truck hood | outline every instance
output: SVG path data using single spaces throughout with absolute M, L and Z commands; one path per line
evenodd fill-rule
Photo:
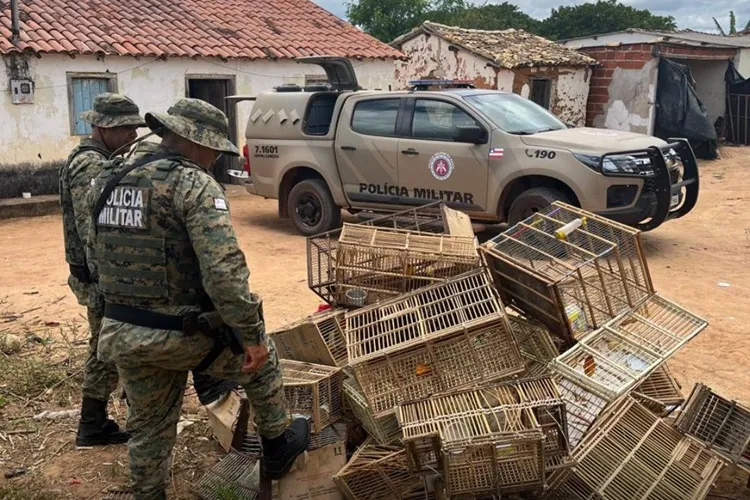
M 655 137 L 636 133 L 605 129 L 591 128 L 572 128 L 539 133 L 527 136 L 521 136 L 522 142 L 529 146 L 554 148 L 593 154 L 601 154 L 613 152 L 637 150 L 643 149 L 653 146 L 661 147 L 666 146 L 666 142 Z

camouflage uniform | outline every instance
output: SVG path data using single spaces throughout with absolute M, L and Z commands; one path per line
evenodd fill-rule
M 114 365 L 101 362 L 97 358 L 98 335 L 103 315 L 103 303 L 88 275 L 85 256 L 90 217 L 87 198 L 92 182 L 100 173 L 104 164 L 111 154 L 106 145 L 88 136 L 71 153 L 59 172 L 60 198 L 62 209 L 66 261 L 72 270 L 67 282 L 80 304 L 86 306 L 90 331 L 89 354 L 85 365 L 82 391 L 83 397 L 105 402 L 117 387 L 118 376 Z M 146 126 L 137 107 L 128 97 L 109 93 L 105 93 L 95 97 L 93 109 L 82 114 L 81 119 L 101 128 L 127 126 Z
M 100 289 L 107 303 L 99 346 L 99 358 L 116 364 L 130 404 L 128 428 L 133 433 L 129 443 L 130 470 L 136 499 L 164 499 L 170 458 L 188 372 L 196 367 L 214 347 L 214 340 L 203 334 L 135 325 L 149 315 L 166 315 L 177 318 L 200 312 L 202 300 L 207 295 L 226 324 L 239 334 L 246 345 L 267 344 L 269 359 L 256 373 L 241 373 L 243 357 L 225 349 L 206 371 L 210 375 L 235 381 L 243 386 L 255 411 L 256 424 L 263 438 L 273 439 L 285 433 L 287 421 L 280 369 L 273 343 L 266 337 L 260 298 L 248 291 L 249 272 L 230 219 L 228 202 L 222 187 L 199 165 L 161 147 L 145 163 L 128 174 L 119 182 L 91 227 L 90 260 L 98 272 Z M 236 155 L 238 149 L 227 139 L 228 123 L 223 113 L 203 101 L 183 99 L 170 108 L 168 114 L 146 114 L 147 125 L 157 132 L 165 128 L 192 142 L 210 149 Z M 116 169 L 103 170 L 91 195 L 92 208 L 107 181 Z M 112 319 L 114 308 L 137 311 L 130 322 Z M 117 168 L 126 168 L 143 155 L 136 155 Z

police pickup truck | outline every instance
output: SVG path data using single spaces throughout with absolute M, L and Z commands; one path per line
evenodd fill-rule
M 640 134 L 593 128 L 572 128 L 532 101 L 511 93 L 420 81 L 407 91 L 365 91 L 360 88 L 350 62 L 340 57 L 301 58 L 300 62 L 323 66 L 330 83 L 302 88 L 286 84 L 256 97 L 246 129 L 245 168 L 249 175 L 245 185 L 250 193 L 278 200 L 280 217 L 289 217 L 299 232 L 308 236 L 332 229 L 340 223 L 341 210 L 365 214 L 397 211 L 438 200 L 464 212 L 478 223 L 518 222 L 557 199 L 647 231 L 671 219 L 682 217 L 696 205 L 700 178 L 694 153 L 685 139 L 664 140 Z

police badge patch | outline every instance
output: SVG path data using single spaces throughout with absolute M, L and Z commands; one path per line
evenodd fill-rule
M 229 209 L 225 200 L 220 198 L 214 198 L 214 205 L 217 210 L 227 211 Z

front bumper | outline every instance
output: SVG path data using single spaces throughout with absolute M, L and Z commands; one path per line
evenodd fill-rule
M 671 143 L 662 148 L 652 147 L 647 149 L 656 173 L 655 176 L 645 179 L 639 197 L 634 206 L 622 209 L 609 210 L 599 214 L 611 219 L 637 228 L 643 231 L 648 231 L 656 228 L 666 221 L 682 217 L 691 211 L 696 204 L 699 190 L 699 175 L 697 162 L 693 150 L 686 139 L 670 139 Z M 682 170 L 678 176 L 672 176 L 664 156 L 664 152 L 674 148 L 682 162 Z M 609 153 L 603 156 L 631 154 L 636 152 L 620 153 Z M 677 204 L 672 203 L 674 196 L 680 197 Z

